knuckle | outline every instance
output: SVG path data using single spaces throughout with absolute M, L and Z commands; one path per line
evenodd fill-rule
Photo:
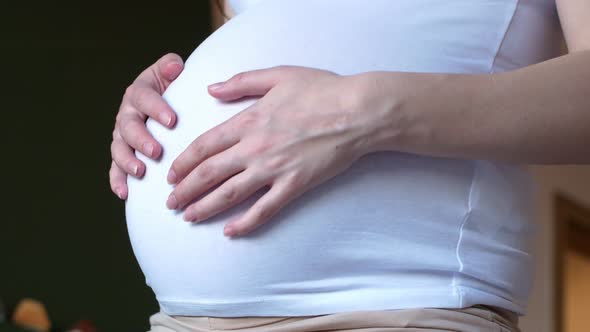
M 124 121 L 125 117 L 125 110 L 124 112 L 125 106 L 122 105 L 119 110 L 117 114 L 116 113 L 115 122 L 115 131 L 116 129 L 117 124 L 118 124 Z
M 253 206 L 251 212 L 251 220 L 255 222 L 259 222 L 262 217 L 263 211 L 261 207 L 259 206 Z
M 272 146 L 273 145 L 272 142 L 268 141 L 261 140 L 261 141 L 254 143 L 253 147 L 252 148 L 252 153 L 257 154 L 261 154 L 269 150 Z
M 259 116 L 257 112 L 253 111 L 249 111 L 247 112 L 243 112 L 240 116 L 238 120 L 238 126 L 243 128 L 248 127 L 250 127 L 256 124 L 259 118 Z
M 283 155 L 279 155 L 271 158 L 265 163 L 265 168 L 272 171 L 276 171 L 280 169 L 288 163 L 289 159 L 287 156 Z
M 133 128 L 134 124 L 133 120 L 129 119 L 125 119 L 121 121 L 120 126 L 120 133 L 121 135 L 124 140 L 127 138 L 132 137 L 132 133 L 134 133 L 134 132 Z
M 116 162 L 120 160 L 121 159 L 121 155 L 125 152 L 122 148 L 121 142 L 117 140 L 116 140 L 111 143 L 111 145 L 110 150 L 112 159 Z
M 211 132 L 211 137 L 215 137 L 215 141 L 220 142 L 228 141 L 227 140 L 229 136 L 230 136 L 224 128 L 224 126 L 218 126 L 214 128 L 213 128 Z
M 109 172 L 109 176 L 111 187 L 115 190 L 120 184 L 125 182 L 124 177 L 125 173 L 123 172 L 118 168 L 112 168 Z
M 254 206 L 253 209 L 253 216 L 256 221 L 255 223 L 259 223 L 262 222 L 267 219 L 271 216 L 272 212 L 270 208 L 264 205 L 260 205 L 258 206 Z
M 198 166 L 198 171 L 199 177 L 203 179 L 207 185 L 211 185 L 214 183 L 215 179 L 215 170 L 214 166 L 210 163 L 209 162 L 205 162 Z
M 143 111 L 146 107 L 146 103 L 147 99 L 149 96 L 149 90 L 145 88 L 141 88 L 143 89 L 137 89 L 136 93 L 135 94 L 135 103 L 136 107 L 139 111 Z
M 117 183 L 118 185 L 119 179 L 117 169 L 113 168 L 111 168 L 109 172 L 109 181 L 112 189 L 116 189 Z
M 114 160 L 117 153 L 116 148 L 116 142 L 114 141 L 112 141 L 110 147 L 111 157 L 113 157 L 113 161 Z
M 208 154 L 208 149 L 206 145 L 203 144 L 202 145 L 200 141 L 196 140 L 190 144 L 190 149 L 192 154 L 198 159 L 205 158 Z
M 133 95 L 133 91 L 134 92 L 136 88 L 134 84 L 130 84 L 132 85 L 127 86 L 125 90 L 123 98 L 128 98 Z
M 237 198 L 238 194 L 238 192 L 236 188 L 232 186 L 232 187 L 227 188 L 222 191 L 221 195 L 225 202 L 235 202 Z
M 239 73 L 233 76 L 230 80 L 231 81 L 235 83 L 241 83 L 245 80 L 246 80 L 248 75 L 246 73 L 242 72 L 243 73 Z
M 114 163 L 112 163 L 110 168 L 109 171 L 109 175 L 111 184 L 115 183 L 114 182 L 114 179 L 116 175 L 116 167 Z
M 346 130 L 349 119 L 349 116 L 345 113 L 343 113 L 341 114 L 336 115 L 328 120 L 326 120 L 323 124 L 325 128 L 334 130 L 339 131 Z
M 119 128 L 115 128 L 112 133 L 112 137 L 113 141 L 119 138 L 118 129 Z
M 295 171 L 290 174 L 287 177 L 285 185 L 288 189 L 293 189 L 303 187 L 306 185 L 307 179 L 305 175 L 300 171 Z

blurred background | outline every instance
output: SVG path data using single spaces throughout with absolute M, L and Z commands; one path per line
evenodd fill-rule
M 167 52 L 179 53 L 184 59 L 211 33 L 214 26 L 211 17 L 212 7 L 209 1 L 195 0 L 190 2 L 144 3 L 82 3 L 27 2 L 4 4 L 1 17 L 2 131 L 2 182 L 4 189 L 0 233 L 0 331 L 11 330 L 2 320 L 11 321 L 18 303 L 26 297 L 43 303 L 52 322 L 53 331 L 66 331 L 82 319 L 90 320 L 99 331 L 145 331 L 148 327 L 148 316 L 158 310 L 153 294 L 145 283 L 129 244 L 124 215 L 124 204 L 110 192 L 108 181 L 111 135 L 118 106 L 125 89 L 141 71 Z M 524 332 L 590 331 L 590 190 L 590 166 L 536 166 L 531 168 L 538 184 L 537 199 L 536 276 L 528 315 L 521 320 Z
M 125 89 L 140 72 L 168 52 L 178 53 L 185 59 L 210 33 L 212 28 L 209 2 L 202 0 L 177 2 L 83 2 L 69 3 L 48 1 L 3 3 L 0 16 L 2 96 L 2 185 L 4 190 L 0 228 L 0 297 L 9 318 L 19 301 L 26 297 L 42 301 L 47 309 L 56 331 L 63 331 L 82 318 L 91 319 L 101 331 L 146 331 L 148 326 L 148 317 L 158 309 L 152 292 L 146 285 L 130 247 L 124 216 L 124 205 L 109 189 L 110 145 L 115 116 Z

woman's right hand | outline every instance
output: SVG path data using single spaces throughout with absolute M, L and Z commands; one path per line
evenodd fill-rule
M 128 194 L 127 183 L 127 174 L 141 178 L 145 172 L 145 164 L 135 156 L 134 150 L 138 150 L 149 158 L 156 159 L 161 155 L 162 147 L 147 130 L 145 122 L 149 116 L 170 129 L 174 126 L 176 119 L 175 113 L 162 97 L 162 95 L 172 81 L 176 79 L 183 69 L 183 59 L 176 54 L 170 53 L 162 57 L 155 63 L 143 71 L 125 91 L 116 119 L 111 148 L 112 163 L 109 173 L 111 190 L 121 199 L 126 199 Z

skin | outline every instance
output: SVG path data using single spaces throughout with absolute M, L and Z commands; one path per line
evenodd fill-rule
M 166 204 L 171 209 L 184 209 L 184 219 L 195 222 L 202 221 L 237 204 L 262 187 L 271 187 L 252 207 L 225 226 L 224 235 L 233 237 L 247 234 L 270 219 L 279 210 L 301 194 L 340 173 L 364 155 L 379 151 L 398 151 L 439 157 L 484 159 L 521 164 L 553 164 L 590 163 L 590 100 L 587 96 L 590 81 L 590 4 L 583 0 L 557 0 L 558 10 L 570 53 L 563 56 L 507 73 L 481 75 L 375 72 L 346 76 L 311 68 L 284 66 L 239 73 L 228 80 L 209 87 L 209 93 L 220 100 L 231 101 L 246 96 L 261 96 L 255 104 L 195 139 L 173 163 L 168 178 L 175 186 Z M 137 150 L 156 159 L 163 149 L 146 130 L 145 121 L 150 116 L 171 129 L 176 119 L 173 111 L 160 96 L 182 70 L 182 60 L 177 55 L 168 54 L 142 73 L 126 91 L 117 116 L 112 145 L 111 189 L 123 200 L 127 197 L 126 175 L 142 177 L 146 166 L 132 154 Z M 187 205 L 193 199 L 219 183 L 219 187 L 197 202 Z

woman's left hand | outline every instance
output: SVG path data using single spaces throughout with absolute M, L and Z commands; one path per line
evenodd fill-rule
M 227 236 L 245 235 L 266 222 L 285 205 L 303 193 L 344 171 L 356 160 L 370 151 L 368 138 L 375 125 L 358 83 L 352 76 L 343 76 L 327 71 L 303 67 L 281 66 L 241 73 L 227 81 L 209 86 L 209 93 L 220 100 L 231 101 L 247 96 L 264 96 L 251 106 L 196 138 L 189 146 L 173 163 L 167 180 L 176 185 L 167 202 L 169 209 L 181 209 L 187 205 L 184 213 L 184 220 L 199 222 L 215 215 L 239 203 L 263 187 L 270 186 L 269 190 L 244 213 L 226 225 L 223 233 Z M 220 186 L 196 202 L 188 204 L 209 189 L 221 182 Z

